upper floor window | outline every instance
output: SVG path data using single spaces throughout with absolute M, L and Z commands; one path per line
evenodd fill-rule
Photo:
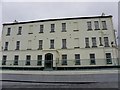
M 87 36 L 85 39 L 85 44 L 86 44 L 85 48 L 90 48 L 89 43 L 89 38 Z
M 25 65 L 30 65 L 31 56 L 30 55 L 26 55 L 26 61 Z
M 14 58 L 14 65 L 18 65 L 19 56 L 17 55 L 15 55 Z
M 42 55 L 37 55 L 37 61 L 38 59 L 37 64 L 38 65 L 42 65 Z
M 2 65 L 6 65 L 7 55 L 3 55 L 2 61 Z
M 51 24 L 51 31 L 49 32 L 55 32 L 55 24 Z
M 40 32 L 38 33 L 43 33 L 44 27 L 44 25 L 40 25 Z
M 20 41 L 17 41 L 16 44 L 16 50 L 19 50 L 20 48 Z
M 92 25 L 91 21 L 88 21 L 87 24 L 88 30 L 92 30 Z
M 50 41 L 50 49 L 54 49 L 54 39 L 53 39 L 51 40 Z
M 18 27 L 18 34 L 16 35 L 21 35 L 22 29 L 22 27 Z
M 39 48 L 37 49 L 41 50 L 43 47 L 43 40 L 39 40 Z
M 103 46 L 102 42 L 102 38 L 100 36 L 99 39 L 100 45 L 98 46 Z
M 109 47 L 109 42 L 108 37 L 104 37 L 104 43 L 105 47 Z
M 66 43 L 66 39 L 62 39 L 62 49 L 66 49 L 67 48 Z
M 28 34 L 33 34 L 34 27 L 32 26 L 34 25 L 29 25 L 29 30 Z
M 80 65 L 80 54 L 75 54 L 75 65 Z
M 106 63 L 108 64 L 112 64 L 112 62 L 111 53 L 106 53 Z
M 99 22 L 98 21 L 94 21 L 95 29 L 96 30 L 100 30 L 99 27 Z
M 66 32 L 66 23 L 62 23 L 62 32 Z
M 96 64 L 95 59 L 95 54 L 90 54 L 90 65 L 95 65 Z
M 62 65 L 67 65 L 67 54 L 63 54 L 65 55 L 62 55 Z
M 32 48 L 32 40 L 28 40 L 27 49 L 27 50 L 31 50 Z
M 11 32 L 11 28 L 8 28 L 7 30 L 7 34 L 5 35 L 9 36 Z
M 8 42 L 5 42 L 5 46 L 4 50 L 8 50 Z
M 79 38 L 74 38 L 74 42 L 75 40 L 74 44 L 75 44 L 74 48 L 80 48 L 79 45 Z
M 102 21 L 102 28 L 103 30 L 107 30 L 107 28 L 106 21 Z
M 96 42 L 96 37 L 92 37 L 92 47 L 97 47 Z

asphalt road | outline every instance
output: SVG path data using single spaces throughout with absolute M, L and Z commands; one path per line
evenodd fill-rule
M 3 88 L 118 88 L 118 74 L 116 73 L 112 73 L 114 74 L 88 74 L 72 75 L 38 75 L 22 74 L 3 74 L 2 76 L 2 80 L 1 79 L 0 81 L 2 81 L 2 89 Z

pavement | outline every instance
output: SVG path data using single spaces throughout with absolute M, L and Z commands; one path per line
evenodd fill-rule
M 72 71 L 74 70 L 69 71 L 71 70 L 61 71 L 63 70 L 57 71 L 46 71 L 32 70 L 29 71 L 25 70 L 0 70 L 0 74 L 33 74 L 46 75 L 73 75 L 86 74 L 107 74 L 114 73 L 118 73 L 119 70 L 117 69 L 95 69 L 91 70 L 80 70 Z

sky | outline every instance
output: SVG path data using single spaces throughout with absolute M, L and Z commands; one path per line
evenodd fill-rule
M 100 14 L 105 13 L 107 15 L 112 15 L 113 17 L 113 21 L 115 30 L 118 30 L 118 2 L 2 2 L 2 23 L 11 22 L 15 21 L 13 20 L 22 21 L 37 20 L 41 19 L 54 18 L 73 17 L 84 16 L 89 16 L 102 15 Z

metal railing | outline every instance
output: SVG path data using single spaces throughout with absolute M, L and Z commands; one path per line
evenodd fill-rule
M 30 61 L 24 60 L 17 60 L 19 61 L 15 60 L 8 60 L 4 61 L 6 60 L 1 60 L 1 62 L 0 62 L 3 67 L 6 66 L 21 67 L 76 67 L 91 66 L 104 66 L 108 65 L 108 66 L 110 65 L 115 66 L 120 65 L 120 59 L 116 58 L 112 58 L 111 61 L 112 62 L 107 62 L 107 60 L 105 59 L 95 59 L 94 64 L 92 60 L 88 59 L 73 60 L 65 60 L 67 61 L 59 60 L 28 60 Z

